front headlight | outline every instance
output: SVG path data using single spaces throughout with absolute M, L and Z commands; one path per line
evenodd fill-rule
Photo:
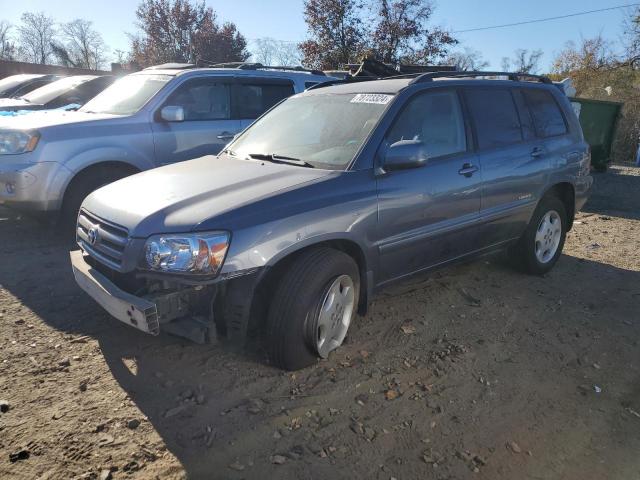
M 40 137 L 40 133 L 33 131 L 10 131 L 6 130 L 4 131 L 0 131 L 0 155 L 5 154 L 20 154 L 33 151 L 37 145 Z
M 150 237 L 146 242 L 144 251 L 146 264 L 151 270 L 163 272 L 213 275 L 217 274 L 223 264 L 229 244 L 229 232 L 207 232 L 205 233 L 160 235 Z

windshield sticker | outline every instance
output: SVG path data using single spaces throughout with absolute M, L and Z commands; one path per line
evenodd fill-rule
M 356 94 L 350 103 L 359 103 L 380 104 L 385 105 L 383 104 L 388 104 L 393 97 L 392 95 L 380 94 Z

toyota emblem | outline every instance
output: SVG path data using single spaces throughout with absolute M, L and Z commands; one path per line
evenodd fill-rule
M 92 226 L 94 227 L 89 228 L 87 235 L 88 235 L 88 240 L 91 245 L 95 245 L 98 239 L 98 227 Z

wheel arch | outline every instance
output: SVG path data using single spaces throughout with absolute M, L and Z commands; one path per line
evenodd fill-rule
M 96 172 L 103 172 L 107 170 L 114 170 L 116 169 L 122 171 L 127 175 L 132 175 L 141 171 L 136 165 L 122 161 L 100 161 L 87 165 L 70 176 L 70 177 L 65 186 L 62 194 L 60 207 L 62 208 L 66 199 L 68 198 L 68 194 L 74 186 L 80 183 L 84 179 Z
M 360 291 L 358 301 L 358 313 L 362 315 L 366 314 L 368 302 L 368 293 L 369 289 L 367 271 L 367 260 L 363 249 L 358 243 L 352 240 L 343 238 L 336 238 L 323 240 L 318 242 L 302 246 L 283 255 L 267 266 L 263 274 L 256 285 L 250 310 L 250 322 L 249 329 L 254 332 L 264 324 L 262 315 L 266 313 L 272 295 L 277 285 L 277 280 L 297 258 L 310 250 L 322 247 L 331 248 L 344 253 L 351 257 L 357 265 L 360 276 Z
M 567 231 L 571 230 L 575 215 L 575 187 L 569 182 L 559 182 L 549 187 L 541 197 L 541 199 L 550 196 L 554 196 L 562 201 L 565 206 L 567 218 Z

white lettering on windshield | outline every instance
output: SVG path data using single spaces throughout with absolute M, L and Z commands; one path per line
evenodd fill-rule
M 387 104 L 393 97 L 392 95 L 380 94 L 356 94 L 350 103 L 358 103 L 381 104 Z

